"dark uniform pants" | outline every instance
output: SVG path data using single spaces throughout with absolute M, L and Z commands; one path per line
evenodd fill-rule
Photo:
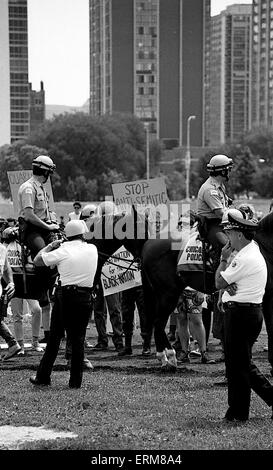
M 55 295 L 55 300 L 51 317 L 50 333 L 45 352 L 37 370 L 37 380 L 42 383 L 49 383 L 51 372 L 59 350 L 60 343 L 64 335 L 64 331 L 66 331 L 67 339 L 71 344 L 71 364 L 69 385 L 73 387 L 80 387 L 82 382 L 82 373 L 84 354 L 84 343 L 91 307 L 92 309 L 92 297 L 90 292 L 74 289 L 67 289 L 64 287 L 57 287 Z
M 273 387 L 263 374 L 259 370 L 252 361 L 252 348 L 261 330 L 263 319 L 261 307 L 252 307 L 240 306 L 228 307 L 226 303 L 225 308 L 224 323 L 226 372 L 228 383 L 228 415 L 241 420 L 248 419 L 251 393 L 251 389 L 255 391 L 266 403 L 269 407 L 273 405 Z

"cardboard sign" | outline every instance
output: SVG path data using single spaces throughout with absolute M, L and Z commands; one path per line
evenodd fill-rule
M 32 177 L 32 170 L 20 170 L 18 171 L 9 171 L 7 172 L 11 193 L 13 203 L 14 211 L 14 218 L 18 218 L 19 213 L 18 198 L 18 193 L 20 185 Z M 54 202 L 51 184 L 50 177 L 44 186 L 49 199 L 48 202 L 49 206 L 49 210 L 55 212 Z
M 114 253 L 112 257 L 107 260 L 102 269 L 101 279 L 104 292 L 104 296 L 115 293 L 132 288 L 138 286 L 142 284 L 141 279 L 140 271 L 135 263 L 130 266 L 131 261 L 133 261 L 133 256 L 123 246 Z M 133 269 L 128 269 L 129 267 Z
M 122 210 L 126 210 L 126 207 L 134 205 L 138 210 L 163 205 L 168 204 L 169 200 L 167 195 L 167 191 L 165 181 L 163 177 L 158 178 L 121 183 L 112 184 L 113 197 L 116 205 Z

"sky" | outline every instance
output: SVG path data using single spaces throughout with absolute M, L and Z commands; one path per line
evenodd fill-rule
M 29 79 L 34 90 L 40 90 L 40 81 L 44 82 L 46 104 L 56 104 L 74 106 L 82 106 L 88 98 L 89 94 L 89 0 L 28 0 L 29 64 Z M 211 16 L 218 14 L 229 5 L 236 3 L 246 3 L 251 4 L 253 0 L 211 0 Z

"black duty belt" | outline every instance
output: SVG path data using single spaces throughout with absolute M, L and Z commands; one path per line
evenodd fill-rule
M 223 305 L 230 308 L 231 307 L 253 307 L 251 308 L 255 307 L 255 308 L 263 306 L 262 305 L 262 303 L 252 303 L 248 302 L 244 303 L 245 302 L 227 301 L 229 302 L 225 302 Z
M 74 285 L 68 285 L 64 286 L 59 286 L 61 289 L 67 292 L 73 292 L 88 293 L 92 294 L 93 290 L 93 288 L 91 287 L 85 287 Z

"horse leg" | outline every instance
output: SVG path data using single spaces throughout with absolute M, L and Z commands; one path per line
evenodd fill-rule
M 162 370 L 171 370 L 175 371 L 177 367 L 176 352 L 172 347 L 165 331 L 166 327 L 169 317 L 175 308 L 178 301 L 179 293 L 172 293 L 172 295 L 168 295 L 164 293 L 166 295 L 161 295 L 157 297 L 156 308 L 156 316 L 154 326 L 154 334 L 158 360 L 161 360 L 161 364 Z
M 271 366 L 271 374 L 273 377 L 273 294 L 268 292 L 266 292 L 263 299 L 263 314 L 267 333 L 268 339 L 268 360 Z

